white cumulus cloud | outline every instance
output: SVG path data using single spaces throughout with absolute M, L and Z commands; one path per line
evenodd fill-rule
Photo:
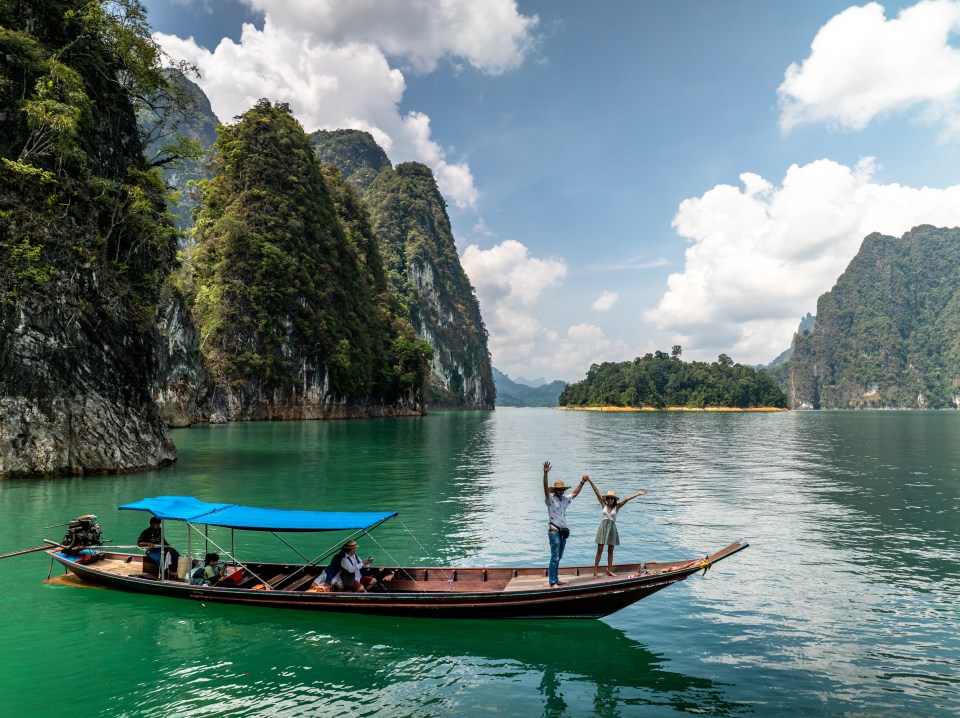
M 858 250 L 864 237 L 873 232 L 899 236 L 916 225 L 960 226 L 960 186 L 921 189 L 875 182 L 873 158 L 863 158 L 854 169 L 826 159 L 790 167 L 779 187 L 751 172 L 740 175 L 742 186 L 718 185 L 700 196 L 682 201 L 673 223 L 676 232 L 690 241 L 683 271 L 669 275 L 668 288 L 656 308 L 646 312 L 646 318 L 700 358 L 710 358 L 722 350 L 738 361 L 754 363 L 769 361 L 787 347 L 801 315 L 814 310 L 818 296 L 831 287 Z
M 288 103 L 306 130 L 349 128 L 368 130 L 395 163 L 413 159 L 432 167 L 442 194 L 459 207 L 475 207 L 479 195 L 468 163 L 452 160 L 432 136 L 429 117 L 421 112 L 400 113 L 399 105 L 407 88 L 403 72 L 388 61 L 388 56 L 404 56 L 419 70 L 432 70 L 441 58 L 462 58 L 482 72 L 500 73 L 520 65 L 534 41 L 532 33 L 538 18 L 521 16 L 512 0 L 497 0 L 488 6 L 460 0 L 355 0 L 347 3 L 330 0 L 247 0 L 247 4 L 265 14 L 262 29 L 245 23 L 238 43 L 225 37 L 212 51 L 199 45 L 194 39 L 158 33 L 153 37 L 173 58 L 197 65 L 201 76 L 198 81 L 219 117 L 226 122 L 249 109 L 259 98 Z M 454 25 L 457 31 L 444 35 Z
M 514 0 L 350 0 L 244 0 L 250 7 L 266 14 L 286 27 L 303 29 L 318 41 L 338 45 L 358 42 L 380 47 L 387 55 L 403 57 L 419 71 L 432 71 L 440 60 L 462 58 L 475 68 L 488 74 L 498 74 L 518 67 L 535 44 L 534 31 L 539 21 L 537 16 L 522 16 Z
M 606 312 L 613 308 L 617 303 L 619 299 L 619 295 L 616 293 L 608 291 L 604 291 L 592 304 L 591 306 L 593 310 L 601 312 Z
M 484 321 L 490 334 L 489 347 L 494 366 L 511 375 L 533 372 L 551 379 L 581 380 L 591 364 L 617 357 L 627 358 L 628 350 L 624 342 L 608 339 L 601 328 L 590 324 L 575 324 L 562 331 L 545 326 L 537 319 L 538 303 L 546 300 L 549 291 L 560 286 L 567 275 L 567 264 L 561 259 L 532 257 L 526 246 L 515 240 L 509 239 L 489 249 L 482 249 L 473 243 L 465 249 L 460 260 L 477 292 Z
M 812 43 L 810 54 L 801 64 L 791 64 L 778 91 L 781 109 L 780 127 L 786 131 L 801 123 L 822 122 L 849 129 L 861 129 L 877 116 L 917 109 L 923 121 L 943 123 L 945 139 L 960 130 L 960 51 L 950 43 L 951 36 L 960 31 L 960 3 L 955 0 L 924 0 L 905 9 L 894 19 L 886 19 L 883 6 L 876 2 L 848 8 L 832 18 L 819 30 Z
M 564 333 L 543 325 L 537 317 L 540 303 L 548 300 L 548 291 L 559 287 L 568 274 L 566 263 L 562 259 L 533 257 L 526 246 L 514 240 L 507 240 L 489 249 L 481 249 L 476 245 L 467 246 L 461 258 L 462 264 L 476 290 L 484 320 L 490 335 L 489 346 L 494 365 L 511 375 L 532 372 L 545 376 L 550 380 L 558 378 L 573 380 L 580 379 L 592 363 L 610 360 L 611 356 L 627 356 L 629 351 L 625 343 L 607 338 L 600 327 L 584 323 L 570 326 Z

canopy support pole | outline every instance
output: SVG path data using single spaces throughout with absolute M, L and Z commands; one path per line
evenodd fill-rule
M 273 590 L 266 581 L 254 572 L 247 566 L 236 559 L 234 555 L 218 545 L 216 542 L 209 538 L 208 530 L 210 526 L 206 525 L 207 534 L 204 534 L 205 540 L 209 544 L 213 544 L 215 548 L 222 552 L 231 559 L 239 566 L 248 572 L 262 583 L 266 588 L 266 590 Z M 199 533 L 199 529 L 188 523 L 189 526 Z
M 292 545 L 280 536 L 274 531 L 270 531 L 271 535 L 272 535 L 287 546 L 292 550 L 305 561 L 309 563 L 309 559 L 302 553 Z
M 165 546 L 166 542 L 165 540 L 164 523 L 161 519 L 160 534 L 160 555 L 159 580 L 161 581 L 165 580 Z

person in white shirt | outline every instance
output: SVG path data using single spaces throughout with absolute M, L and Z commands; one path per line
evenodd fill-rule
M 543 465 L 543 489 L 549 517 L 548 535 L 551 551 L 551 557 L 548 572 L 549 586 L 553 588 L 563 585 L 559 580 L 559 563 L 562 557 L 569 531 L 566 519 L 566 510 L 571 501 L 578 495 L 584 484 L 589 480 L 589 476 L 584 475 L 576 489 L 569 496 L 564 495 L 566 490 L 570 488 L 561 481 L 554 482 L 552 487 L 548 486 L 548 475 L 552 468 L 549 461 L 545 461 Z
M 351 539 L 343 547 L 343 556 L 341 560 L 340 576 L 345 589 L 363 592 L 372 588 L 378 583 L 374 577 L 362 575 L 362 570 L 372 562 L 372 558 L 363 561 L 356 556 L 358 545 Z

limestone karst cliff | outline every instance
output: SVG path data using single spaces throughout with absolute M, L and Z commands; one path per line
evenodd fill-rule
M 960 230 L 919 226 L 899 238 L 874 233 L 865 238 L 859 251 L 831 290 L 819 298 L 814 329 L 795 335 L 790 366 L 790 399 L 796 408 L 830 409 L 845 408 L 957 408 L 960 404 Z
M 333 171 L 325 174 L 305 134 L 288 107 L 263 100 L 229 126 L 220 126 L 212 164 L 212 179 L 205 185 L 194 240 L 176 280 L 196 330 L 201 364 L 213 389 L 195 394 L 206 399 L 176 410 L 176 376 L 190 361 L 172 361 L 168 388 L 169 415 L 182 411 L 206 414 L 215 420 L 338 418 L 422 414 L 422 392 L 431 351 L 424 342 L 417 340 L 395 294 L 390 293 L 378 244 L 357 194 Z M 188 386 L 197 374 L 188 369 L 181 372 Z M 190 352 L 168 345 L 187 360 Z
M 177 237 L 165 210 L 165 190 L 158 171 L 147 164 L 135 117 L 134 96 L 167 96 L 173 103 L 175 93 L 160 70 L 157 50 L 146 31 L 143 8 L 135 1 L 116 7 L 70 0 L 53 3 L 0 3 L 0 217 L 0 477 L 100 473 L 162 466 L 176 460 L 175 447 L 149 392 L 158 347 L 154 324 L 159 306 L 162 281 L 174 264 Z
M 419 337 L 430 343 L 434 351 L 426 398 L 428 406 L 493 409 L 496 394 L 485 329 L 476 295 L 460 263 L 445 203 L 430 169 L 423 164 L 410 162 L 391 167 L 385 155 L 368 133 L 349 130 L 339 130 L 334 132 L 315 132 L 312 137 L 319 158 L 336 165 L 349 183 L 358 187 L 370 210 L 374 228 L 380 240 L 390 282 L 409 310 L 409 317 Z

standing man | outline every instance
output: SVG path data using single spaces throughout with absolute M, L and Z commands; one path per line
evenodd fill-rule
M 549 517 L 548 535 L 551 551 L 551 558 L 548 572 L 550 588 L 563 585 L 559 580 L 559 563 L 562 557 L 569 531 L 566 521 L 566 510 L 568 505 L 579 493 L 589 477 L 585 474 L 577 487 L 570 496 L 565 496 L 564 492 L 570 488 L 561 481 L 554 482 L 552 487 L 548 487 L 548 475 L 552 467 L 549 461 L 545 461 L 543 467 L 543 489 Z

